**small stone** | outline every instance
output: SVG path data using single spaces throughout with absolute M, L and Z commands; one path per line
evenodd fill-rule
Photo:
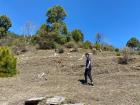
M 83 60 L 83 58 L 79 58 L 78 60 Z
M 65 105 L 86 105 L 82 103 L 76 103 L 74 104 L 62 104 Z
M 58 105 L 65 101 L 65 98 L 60 96 L 55 96 L 51 98 L 49 98 L 47 99 L 46 104 L 51 105 Z
M 72 53 L 67 53 L 69 55 Z
M 44 72 L 40 74 L 38 74 L 38 78 L 41 79 L 41 78 L 45 78 L 45 80 L 47 80 L 47 76 Z

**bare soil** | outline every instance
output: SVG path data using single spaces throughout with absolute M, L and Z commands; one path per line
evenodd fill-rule
M 19 73 L 14 77 L 4 78 L 0 78 L 0 105 L 23 105 L 25 100 L 32 97 L 47 96 L 47 97 L 52 96 L 62 96 L 74 101 L 84 103 L 87 105 L 140 105 L 140 57 L 135 55 L 135 59 L 127 65 L 121 65 L 117 63 L 117 57 L 113 54 L 106 52 L 96 55 L 91 55 L 93 63 L 93 67 L 92 74 L 95 86 L 94 87 L 88 86 L 83 85 L 80 81 L 84 80 L 84 57 L 82 57 L 86 51 L 74 52 L 70 53 L 67 51 L 63 54 L 57 54 L 52 50 L 44 51 L 46 50 L 37 50 L 33 52 L 31 51 L 17 56 L 18 60 L 18 67 Z M 40 76 L 43 74 L 47 74 L 42 77 Z

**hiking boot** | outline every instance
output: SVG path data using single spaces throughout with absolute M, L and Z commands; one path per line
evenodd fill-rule
M 90 85 L 93 86 L 94 86 L 93 82 L 92 81 Z
M 86 82 L 84 83 L 82 84 L 84 85 L 88 85 L 88 83 Z

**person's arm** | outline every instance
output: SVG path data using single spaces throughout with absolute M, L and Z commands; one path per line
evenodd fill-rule
M 90 68 L 89 67 L 91 63 L 90 59 L 86 68 Z

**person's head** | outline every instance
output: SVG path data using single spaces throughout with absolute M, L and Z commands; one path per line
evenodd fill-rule
M 89 53 L 86 53 L 85 56 L 87 58 L 89 58 Z

